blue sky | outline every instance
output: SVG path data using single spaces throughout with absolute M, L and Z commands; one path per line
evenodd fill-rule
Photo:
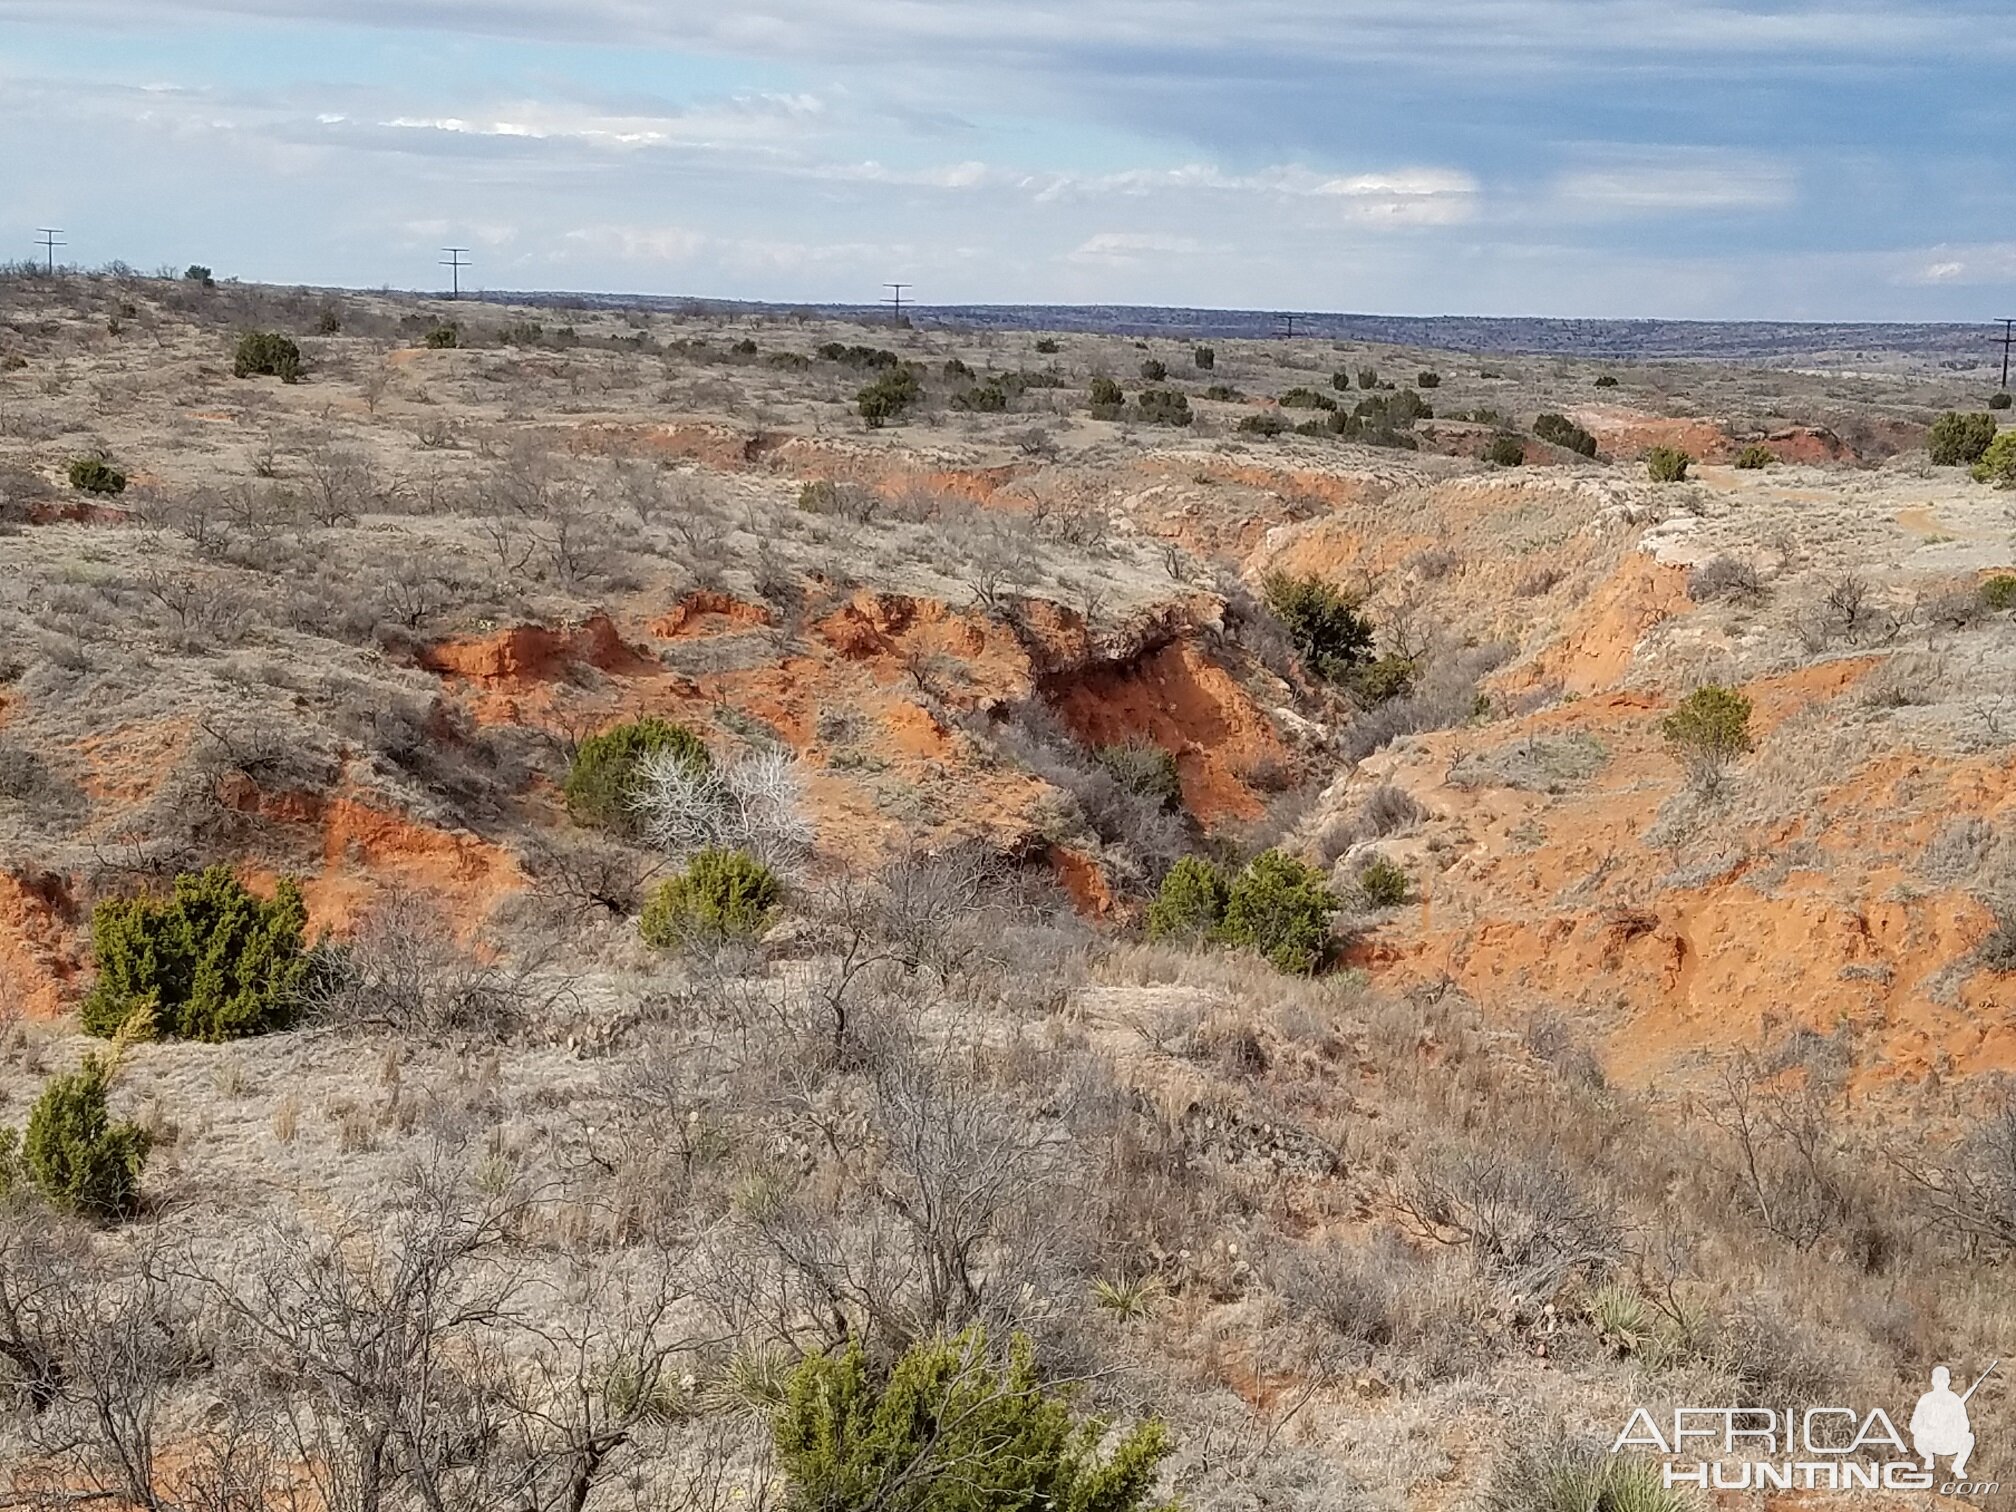
M 27 255 L 36 225 L 63 225 L 78 261 L 209 265 L 245 278 L 371 286 L 431 285 L 441 245 L 470 245 L 479 286 L 635 291 L 783 300 L 868 300 L 898 277 L 929 302 L 1121 302 L 1388 312 L 1821 319 L 1975 319 L 2016 313 L 2016 114 L 2009 78 L 2016 47 L 2008 0 L 1783 0 L 1776 4 L 1670 0 L 940 0 L 114 0 L 0 0 L 0 256 Z

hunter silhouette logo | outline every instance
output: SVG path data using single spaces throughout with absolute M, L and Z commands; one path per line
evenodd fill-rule
M 1934 1470 L 1936 1458 L 1951 1457 L 1953 1477 L 1963 1480 L 1976 1442 L 1965 1403 L 1999 1364 L 1999 1359 L 1991 1363 L 1962 1395 L 1951 1391 L 1949 1370 L 1943 1365 L 1932 1370 L 1931 1389 L 1918 1399 L 1909 1423 L 1913 1446 L 1922 1457 L 1925 1470 Z
M 1999 1491 L 1998 1483 L 1967 1479 L 1977 1442 L 1967 1403 L 2001 1363 L 1998 1358 L 1981 1371 L 1963 1393 L 1953 1390 L 1951 1370 L 1942 1365 L 1931 1371 L 1930 1388 L 1917 1398 L 1907 1424 L 1909 1442 L 1883 1407 L 1864 1410 L 1840 1405 L 1813 1405 L 1802 1410 L 1755 1407 L 1676 1407 L 1666 1420 L 1641 1407 L 1635 1410 L 1613 1443 L 1611 1453 L 1650 1452 L 1663 1458 L 1663 1484 L 1708 1490 L 1795 1491 L 1800 1490 L 1914 1492 L 1936 1490 L 1945 1495 L 1975 1495 Z M 1950 1478 L 1939 1479 L 1939 1461 L 1950 1465 Z

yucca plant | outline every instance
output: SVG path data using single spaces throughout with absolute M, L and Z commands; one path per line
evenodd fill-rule
M 727 1357 L 718 1373 L 702 1385 L 698 1397 L 708 1411 L 749 1419 L 769 1418 L 782 1408 L 788 1397 L 791 1378 L 800 1361 L 779 1348 L 738 1349 Z
M 1096 1305 L 1127 1321 L 1144 1319 L 1158 1310 L 1168 1297 L 1168 1286 L 1161 1276 L 1151 1273 L 1136 1278 L 1100 1277 L 1092 1283 L 1092 1293 Z

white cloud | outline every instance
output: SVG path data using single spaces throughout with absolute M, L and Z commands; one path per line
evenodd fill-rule
M 531 101 L 500 107 L 497 115 L 472 119 L 459 116 L 397 116 L 378 123 L 391 129 L 493 137 L 575 141 L 594 146 L 621 148 L 728 145 L 755 146 L 812 138 L 825 111 L 824 103 L 812 95 L 763 94 L 739 96 L 673 113 L 618 115 L 595 112 L 570 105 Z
M 1573 216 L 1611 217 L 1780 210 L 1792 204 L 1798 196 L 1797 175 L 1789 165 L 1759 156 L 1688 147 L 1617 147 L 1585 151 L 1586 164 L 1559 175 L 1552 187 L 1551 204 Z
M 1944 245 L 1901 254 L 1893 281 L 1904 286 L 1929 287 L 1968 287 L 2016 283 L 2016 241 L 1962 246 Z
M 1471 174 L 1452 168 L 1414 168 L 1382 173 L 1341 176 L 1327 175 L 1302 165 L 1278 165 L 1243 174 L 1229 174 L 1209 164 L 1191 164 L 1178 167 L 1133 169 L 1100 175 L 1027 175 L 1020 181 L 1033 189 L 1039 202 L 1073 199 L 1098 201 L 1116 198 L 1176 198 L 1187 195 L 1243 196 L 1291 201 L 1324 201 L 1345 218 L 1373 225 L 1451 225 L 1470 219 L 1476 212 L 1481 186 Z
M 1102 232 L 1092 236 L 1066 256 L 1069 261 L 1097 265 L 1131 265 L 1145 258 L 1197 255 L 1202 249 L 1202 244 L 1192 237 L 1148 233 Z

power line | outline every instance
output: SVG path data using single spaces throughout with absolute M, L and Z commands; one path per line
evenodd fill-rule
M 894 318 L 899 321 L 902 319 L 902 313 L 905 302 L 904 291 L 914 286 L 907 283 L 885 282 L 883 286 L 893 292 L 881 302 L 892 307 Z
M 38 233 L 42 239 L 40 244 L 46 253 L 48 273 L 53 276 L 55 266 L 54 252 L 58 247 L 67 246 L 67 242 L 58 239 L 63 235 L 62 228 L 38 228 Z
M 441 260 L 441 265 L 450 268 L 452 281 L 451 299 L 459 299 L 459 272 L 472 265 L 462 259 L 472 249 L 456 247 L 441 249 L 448 255 Z

